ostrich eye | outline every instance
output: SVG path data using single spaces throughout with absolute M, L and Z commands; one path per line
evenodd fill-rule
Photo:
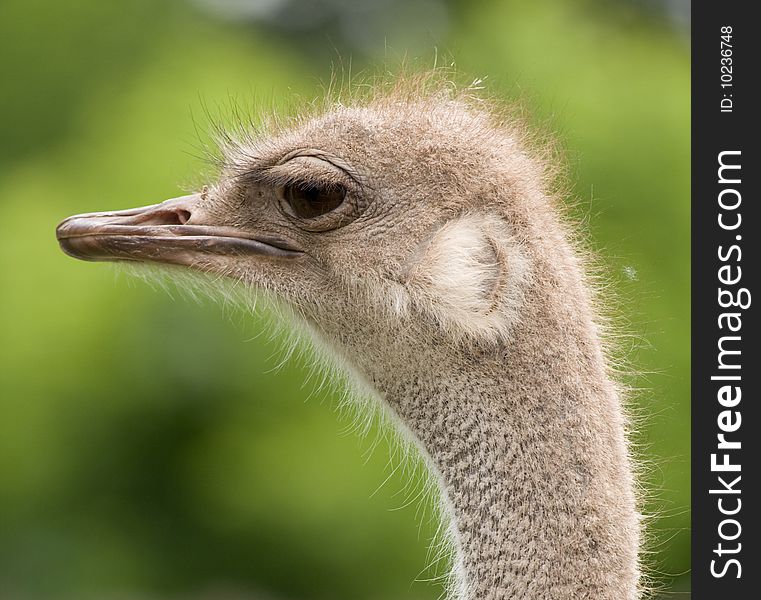
M 310 219 L 324 215 L 338 208 L 343 202 L 346 195 L 346 189 L 340 185 L 335 185 L 323 187 L 303 184 L 296 184 L 283 187 L 282 192 L 283 199 L 290 208 L 294 216 L 305 219 Z

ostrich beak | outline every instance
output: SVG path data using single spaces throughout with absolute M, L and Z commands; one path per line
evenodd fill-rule
M 75 258 L 91 261 L 139 261 L 191 266 L 195 266 L 216 255 L 238 256 L 255 255 L 287 259 L 302 256 L 301 252 L 285 240 L 266 234 L 253 234 L 233 227 L 191 223 L 202 199 L 201 194 L 194 194 L 165 201 L 159 204 L 122 211 L 89 213 L 71 216 L 60 223 L 55 231 L 62 251 Z

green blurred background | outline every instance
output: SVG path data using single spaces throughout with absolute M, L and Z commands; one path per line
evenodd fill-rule
M 416 500 L 421 483 L 393 470 L 388 443 L 347 433 L 331 392 L 313 393 L 303 365 L 291 360 L 278 372 L 278 343 L 261 334 L 265 324 L 154 290 L 111 267 L 77 262 L 59 252 L 53 232 L 57 221 L 71 213 L 141 205 L 171 197 L 202 181 L 209 168 L 198 156 L 207 116 L 232 98 L 268 109 L 296 95 L 318 96 L 335 63 L 351 64 L 354 72 L 408 55 L 433 65 L 434 52 L 472 77 L 484 77 L 491 93 L 528 100 L 537 123 L 558 133 L 567 151 L 580 215 L 609 271 L 624 327 L 633 335 L 627 347 L 639 425 L 637 440 L 647 476 L 650 570 L 661 596 L 685 598 L 689 589 L 689 243 L 689 34 L 686 2 L 563 0 L 535 2 L 412 0 L 313 1 L 263 0 L 0 1 L 0 561 L 0 599 L 373 600 L 438 598 L 445 565 L 432 565 L 427 549 L 436 526 L 427 502 Z

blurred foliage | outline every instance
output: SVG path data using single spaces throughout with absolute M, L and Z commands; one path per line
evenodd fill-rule
M 197 2 L 134 0 L 129 2 L 5 0 L 0 4 L 0 285 L 0 599 L 11 600 L 178 598 L 199 599 L 436 599 L 442 566 L 429 568 L 428 546 L 435 527 L 428 502 L 415 500 L 421 484 L 388 466 L 389 446 L 341 432 L 348 422 L 336 417 L 332 393 L 312 393 L 303 364 L 290 360 L 279 370 L 278 342 L 269 338 L 264 323 L 158 292 L 109 268 L 72 261 L 59 252 L 53 233 L 56 222 L 70 213 L 145 204 L 175 196 L 209 170 L 199 157 L 196 121 L 203 121 L 204 105 L 225 105 L 229 97 L 258 98 L 267 109 L 295 94 L 317 95 L 338 52 L 353 52 L 324 28 L 293 30 L 265 20 L 219 19 Z M 426 39 L 425 13 L 414 31 L 426 40 L 424 56 L 455 56 L 459 70 L 485 79 L 491 92 L 528 100 L 538 124 L 558 132 L 570 161 L 579 213 L 610 273 L 626 331 L 633 333 L 627 368 L 635 369 L 637 438 L 645 468 L 653 573 L 662 589 L 685 589 L 689 558 L 689 80 L 687 40 L 652 13 L 641 13 L 633 3 L 583 0 L 531 3 L 484 0 L 446 4 L 433 40 Z M 388 22 L 390 40 L 402 39 L 392 51 L 368 47 L 355 61 L 355 70 L 403 53 L 410 35 L 394 38 L 395 21 Z

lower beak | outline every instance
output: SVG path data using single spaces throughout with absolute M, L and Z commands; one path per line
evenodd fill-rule
M 284 240 L 267 235 L 252 235 L 233 227 L 198 224 L 193 223 L 193 216 L 197 213 L 201 195 L 195 194 L 170 200 L 154 205 L 122 211 L 90 213 L 72 216 L 61 222 L 55 231 L 62 251 L 75 258 L 92 261 L 138 261 L 195 266 L 214 256 L 238 256 L 255 255 L 279 258 L 296 258 L 303 253 Z

